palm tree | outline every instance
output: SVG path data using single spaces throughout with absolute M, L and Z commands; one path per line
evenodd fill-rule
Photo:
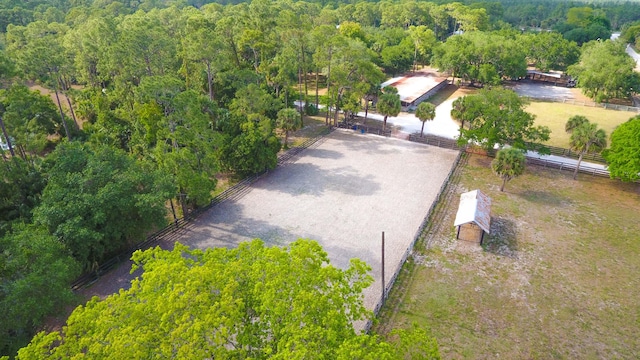
M 384 116 L 383 125 L 383 133 L 386 129 L 386 124 L 388 116 L 397 116 L 401 109 L 401 105 L 400 98 L 398 94 L 397 89 L 393 87 L 388 86 L 383 89 L 383 93 L 380 97 L 377 104 L 377 112 Z
M 586 122 L 582 122 L 571 130 L 570 149 L 579 153 L 578 161 L 572 178 L 575 180 L 577 176 L 583 156 L 588 153 L 599 153 L 606 148 L 607 144 L 605 131 L 602 129 L 598 129 L 597 124 L 591 123 L 587 120 Z M 568 127 L 569 122 L 567 124 Z
M 421 137 L 423 137 L 423 133 L 425 122 L 435 119 L 435 105 L 427 102 L 423 102 L 418 105 L 415 113 L 416 117 L 422 122 Z
M 288 147 L 288 132 L 297 130 L 301 128 L 303 124 L 298 112 L 292 108 L 286 108 L 280 110 L 277 115 L 277 123 L 279 128 L 285 131 L 285 137 L 284 148 L 287 149 Z
M 505 148 L 498 151 L 495 159 L 491 162 L 491 167 L 494 173 L 500 177 L 503 181 L 500 189 L 501 193 L 504 189 L 506 182 L 520 175 L 524 172 L 526 160 L 523 151 L 515 148 Z
M 585 117 L 581 115 L 576 115 L 569 118 L 569 119 L 565 125 L 565 131 L 570 134 L 572 133 L 574 129 L 586 123 L 589 123 L 589 120 Z

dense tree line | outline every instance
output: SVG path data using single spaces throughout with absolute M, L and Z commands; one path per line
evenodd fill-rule
M 386 77 L 429 63 L 472 86 L 493 86 L 505 79 L 521 78 L 529 65 L 543 71 L 573 69 L 582 85 L 596 62 L 622 56 L 619 45 L 606 45 L 616 51 L 595 51 L 599 45 L 588 42 L 582 53 L 576 43 L 556 32 L 523 32 L 504 22 L 508 3 L 356 2 L 342 3 L 267 1 L 214 3 L 209 1 L 123 1 L 95 0 L 22 1 L 0 0 L 0 30 L 6 30 L 0 43 L 0 135 L 8 150 L 2 152 L 0 180 L 0 251 L 9 261 L 1 262 L 0 310 L 6 311 L 26 279 L 33 284 L 34 302 L 20 302 L 15 314 L 2 330 L 2 352 L 11 353 L 32 334 L 45 314 L 69 298 L 66 283 L 82 270 L 89 270 L 105 259 L 143 238 L 144 234 L 209 203 L 220 172 L 242 177 L 275 167 L 282 140 L 276 134 L 281 129 L 286 147 L 288 132 L 300 128 L 304 113 L 315 114 L 323 104 L 326 124 L 339 122 L 339 113 L 353 114 L 375 102 L 385 118 L 400 112 L 398 95 L 391 89 L 379 89 Z M 565 7 L 553 15 L 579 29 L 595 25 L 612 28 L 605 8 Z M 500 134 L 501 138 L 485 138 L 475 116 L 462 131 L 468 140 L 519 144 L 520 134 Z M 531 127 L 531 119 L 519 113 L 519 104 L 513 108 L 528 140 L 544 139 L 545 131 Z M 625 83 L 623 90 L 596 92 L 611 97 L 637 91 L 637 83 Z M 32 262 L 33 253 L 47 249 L 60 261 Z M 39 299 L 54 291 L 60 295 L 41 311 Z M 61 270 L 55 281 L 47 284 L 47 263 Z M 31 90 L 34 84 L 51 95 Z M 496 103 L 497 122 L 503 109 Z M 305 104 L 296 111 L 294 100 Z M 629 62 L 622 61 L 618 62 L 625 70 Z

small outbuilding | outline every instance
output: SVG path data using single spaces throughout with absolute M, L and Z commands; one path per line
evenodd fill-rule
M 490 212 L 491 200 L 489 197 L 478 190 L 475 190 L 461 194 L 459 207 L 455 218 L 454 225 L 457 229 L 457 234 L 456 239 L 475 242 L 482 244 L 485 233 L 490 233 L 491 211 Z

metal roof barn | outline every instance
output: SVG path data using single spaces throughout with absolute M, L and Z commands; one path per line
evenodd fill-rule
M 446 78 L 439 76 L 433 72 L 420 71 L 416 73 L 411 74 L 401 77 L 396 77 L 388 80 L 381 85 L 381 87 L 392 86 L 398 89 L 398 93 L 403 107 L 408 108 L 414 107 L 434 94 L 442 87 L 448 83 Z

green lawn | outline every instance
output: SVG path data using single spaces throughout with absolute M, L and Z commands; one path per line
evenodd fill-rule
M 373 330 L 384 334 L 387 329 L 406 326 L 413 322 L 430 326 L 438 341 L 443 359 L 571 359 L 638 358 L 640 349 L 640 276 L 640 185 L 580 175 L 577 182 L 572 180 L 570 173 L 530 166 L 524 175 L 509 182 L 503 192 L 499 192 L 499 180 L 489 169 L 490 159 L 480 156 L 471 156 L 457 181 L 452 181 L 453 199 L 441 208 L 442 220 L 438 221 L 429 248 L 419 242 L 380 315 L 380 324 Z M 492 232 L 482 247 L 455 239 L 453 223 L 460 193 L 478 188 L 492 198 Z
M 637 115 L 633 112 L 610 110 L 600 108 L 565 104 L 561 103 L 539 102 L 531 102 L 531 104 L 524 109 L 530 113 L 536 115 L 535 125 L 543 125 L 548 126 L 551 130 L 550 140 L 545 144 L 569 149 L 569 141 L 570 135 L 565 132 L 564 127 L 567 121 L 571 116 L 578 115 L 582 115 L 588 118 L 592 122 L 598 124 L 600 128 L 604 129 L 608 137 L 616 126 Z

